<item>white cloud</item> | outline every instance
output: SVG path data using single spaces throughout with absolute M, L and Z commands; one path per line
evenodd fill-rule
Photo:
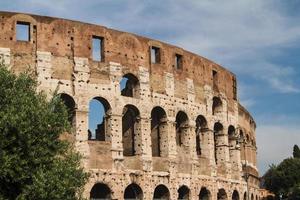
M 293 149 L 293 145 L 296 144 L 300 145 L 300 126 L 291 126 L 279 124 L 277 125 L 263 125 L 259 127 L 256 132 L 258 151 L 258 164 L 260 171 L 261 175 L 268 169 L 268 165 L 272 164 L 278 164 L 284 159 L 292 156 Z

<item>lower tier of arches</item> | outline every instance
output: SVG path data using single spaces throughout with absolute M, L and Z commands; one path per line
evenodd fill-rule
M 156 173 L 156 174 L 144 172 L 128 172 L 124 173 L 116 172 L 110 172 L 98 170 L 91 172 L 91 177 L 85 189 L 85 198 L 92 200 L 106 200 L 110 199 L 115 200 L 129 200 L 133 199 L 140 200 L 176 200 L 174 199 L 187 200 L 260 200 L 258 187 L 251 186 L 247 190 L 247 185 L 245 181 L 235 181 L 220 179 L 216 177 L 193 177 L 190 175 L 182 174 L 172 175 L 165 173 Z

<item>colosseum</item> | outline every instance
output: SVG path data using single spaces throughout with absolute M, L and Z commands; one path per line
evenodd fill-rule
M 204 200 L 247 199 L 256 200 L 261 199 L 259 195 L 259 180 L 256 159 L 255 121 L 244 107 L 238 102 L 236 75 L 210 60 L 175 46 L 133 34 L 110 29 L 103 26 L 56 18 L 19 13 L 0 12 L 1 29 L 0 34 L 0 58 L 15 74 L 28 70 L 35 72 L 40 89 L 51 95 L 56 89 L 71 112 L 70 120 L 74 126 L 73 136 L 76 149 L 83 155 L 82 165 L 91 175 L 84 191 L 84 196 L 89 199 L 146 199 L 177 199 Z M 93 109 L 91 102 L 98 104 L 102 108 L 95 116 L 90 114 Z M 89 125 L 93 120 L 98 125 L 92 129 Z

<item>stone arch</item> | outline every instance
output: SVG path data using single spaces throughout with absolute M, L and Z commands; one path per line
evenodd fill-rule
M 153 198 L 155 200 L 169 200 L 170 198 L 170 194 L 169 190 L 165 185 L 161 184 L 157 186 L 156 187 L 154 191 Z
M 140 186 L 134 183 L 133 183 L 129 185 L 125 188 L 124 195 L 124 200 L 134 200 L 132 199 L 142 200 L 143 198 L 143 192 Z
M 199 115 L 196 119 L 196 139 L 196 151 L 197 155 L 201 155 L 202 153 L 202 148 L 204 147 L 206 149 L 205 145 L 207 145 L 208 135 L 206 134 L 208 130 L 207 121 L 205 117 L 201 115 Z
M 157 157 L 166 157 L 168 152 L 167 145 L 166 145 L 168 141 L 168 132 L 167 119 L 167 115 L 164 109 L 158 106 L 157 106 L 152 109 L 151 114 L 151 142 L 152 152 L 152 156 Z
M 237 190 L 234 190 L 232 194 L 232 200 L 239 200 L 239 194 Z
M 67 109 L 68 115 L 68 120 L 73 126 L 75 123 L 75 113 L 76 105 L 74 100 L 73 97 L 65 93 L 61 93 L 60 92 L 59 97 L 63 102 Z
M 222 188 L 218 190 L 217 196 L 217 200 L 228 200 L 227 194 L 225 190 L 225 189 Z
M 101 97 L 95 97 L 89 101 L 89 122 L 88 139 L 91 140 L 106 141 L 110 141 L 110 128 L 109 130 L 110 124 L 110 119 L 111 107 L 109 103 L 105 98 Z
M 243 199 L 243 200 L 247 200 L 247 192 L 244 192 Z
M 92 188 L 90 192 L 90 200 L 105 199 L 110 199 L 112 198 L 111 193 L 112 193 L 111 190 L 108 185 L 107 185 L 103 183 L 96 183 Z
M 251 196 L 251 200 L 254 200 L 254 196 L 252 192 Z
M 222 140 L 224 133 L 223 134 L 224 129 L 223 126 L 220 122 L 216 122 L 214 125 L 214 152 L 216 165 L 218 163 L 222 160 L 224 160 L 225 154 L 224 156 L 223 152 L 222 148 L 224 144 L 223 143 L 223 138 Z
M 199 200 L 211 200 L 211 193 L 210 192 L 206 187 L 202 187 L 199 194 Z
M 176 142 L 177 146 L 188 145 L 188 139 L 187 141 L 188 135 L 189 120 L 188 117 L 186 113 L 182 111 L 179 111 L 176 116 Z
M 218 97 L 214 96 L 216 97 L 213 97 L 212 110 L 212 114 L 214 115 L 218 113 L 222 112 L 222 100 Z
M 139 98 L 140 94 L 140 84 L 139 80 L 136 76 L 131 73 L 124 74 L 120 82 L 121 95 L 124 96 L 130 97 Z
M 140 112 L 134 105 L 128 104 L 123 108 L 122 125 L 122 135 L 123 151 L 123 155 L 126 156 L 132 156 L 140 154 L 141 152 L 140 147 L 141 149 L 140 132 Z
M 178 200 L 189 200 L 190 198 L 190 193 L 191 193 L 189 188 L 185 185 L 183 185 L 177 190 L 178 194 Z

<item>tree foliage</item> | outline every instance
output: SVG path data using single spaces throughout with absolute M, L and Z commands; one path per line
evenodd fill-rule
M 37 82 L 27 74 L 15 75 L 8 71 L 2 64 L 0 67 L 0 199 L 14 199 L 27 200 L 37 199 L 41 200 L 52 199 L 52 200 L 65 199 L 69 200 L 81 198 L 80 192 L 87 179 L 88 175 L 83 170 L 80 166 L 80 158 L 79 154 L 75 152 L 70 144 L 59 139 L 60 135 L 65 132 L 70 132 L 71 125 L 68 121 L 68 112 L 63 103 L 58 96 L 54 96 L 49 102 L 43 92 L 37 93 Z
M 298 145 L 295 144 L 293 148 L 293 157 L 296 158 L 300 158 L 300 150 L 298 146 Z
M 299 197 L 300 183 L 300 158 L 295 157 L 293 158 L 288 158 L 282 161 L 278 166 L 274 165 L 271 165 L 269 169 L 265 174 L 263 177 L 264 181 L 264 185 L 267 189 L 271 191 L 272 191 L 278 198 L 281 194 L 283 198 L 296 199 L 300 199 L 295 197 Z

